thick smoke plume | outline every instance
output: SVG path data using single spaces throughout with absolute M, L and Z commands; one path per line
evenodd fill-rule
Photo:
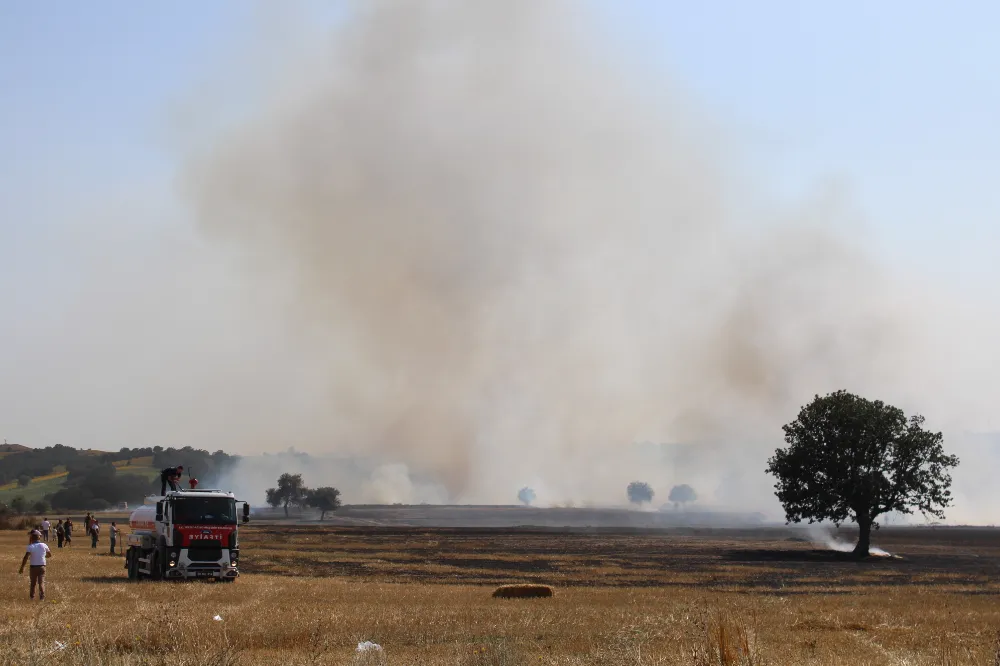
M 207 238 L 237 253 L 247 279 L 270 297 L 261 299 L 261 318 L 281 319 L 311 371 L 324 379 L 309 394 L 322 406 L 291 430 L 300 449 L 372 460 L 365 500 L 421 499 L 404 477 L 426 478 L 436 500 L 509 502 L 518 488 L 530 483 L 541 503 L 624 502 L 624 488 L 639 474 L 662 492 L 682 479 L 705 489 L 705 501 L 759 507 L 774 501 L 762 470 L 784 423 L 815 393 L 845 387 L 904 402 L 912 397 L 900 367 L 910 359 L 914 329 L 889 280 L 860 248 L 859 230 L 833 196 L 777 213 L 748 190 L 730 154 L 666 78 L 635 67 L 578 2 L 365 2 L 351 5 L 320 53 L 289 64 L 287 75 L 266 85 L 249 116 L 189 154 L 182 184 Z M 695 447 L 682 465 L 642 441 L 688 443 Z

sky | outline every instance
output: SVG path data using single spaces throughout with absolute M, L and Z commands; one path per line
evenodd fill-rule
M 956 2 L 946 10 L 931 2 L 840 3 L 835 6 L 790 1 L 678 3 L 649 1 L 595 2 L 611 30 L 632 47 L 638 64 L 667 71 L 746 145 L 746 160 L 769 175 L 767 186 L 792 201 L 829 182 L 848 189 L 871 228 L 886 258 L 987 297 L 1000 277 L 1000 189 L 994 187 L 1000 154 L 1000 83 L 994 73 L 1000 50 L 991 29 L 1000 19 L 1000 7 L 988 2 Z M 169 181 L 171 128 L 181 100 L 206 81 L 205 70 L 235 53 L 256 17 L 253 3 L 223 1 L 210 3 L 181 2 L 155 7 L 123 2 L 102 3 L 100 12 L 81 4 L 61 6 L 58 13 L 38 3 L 4 3 L 0 8 L 0 87 L 5 91 L 0 112 L 0 187 L 4 299 L 31 297 L 10 295 L 11 278 L 27 270 L 44 289 L 72 259 L 72 248 L 55 248 L 46 230 L 76 225 L 65 209 L 111 183 L 121 190 L 161 186 Z M 336 12 L 328 8 L 319 13 L 331 21 Z M 59 197 L 49 196 L 56 181 Z
M 260 78 L 283 76 L 276 55 L 298 47 L 296 35 L 318 35 L 339 20 L 338 3 L 306 2 L 266 6 L 237 0 L 140 4 L 111 0 L 100 5 L 0 3 L 0 306 L 5 324 L 0 331 L 0 376 L 9 382 L 0 404 L 0 437 L 28 444 L 102 445 L 115 419 L 132 425 L 114 429 L 115 436 L 145 428 L 152 433 L 170 413 L 145 416 L 142 381 L 179 354 L 211 354 L 218 371 L 197 391 L 172 378 L 187 411 L 206 401 L 215 381 L 254 382 L 255 373 L 288 380 L 259 388 L 257 394 L 209 404 L 202 426 L 205 438 L 224 436 L 235 414 L 257 401 L 301 391 L 302 412 L 283 415 L 288 421 L 309 414 L 312 378 L 288 369 L 281 345 L 249 369 L 242 354 L 281 336 L 272 321 L 255 322 L 254 341 L 206 351 L 199 330 L 233 323 L 215 305 L 248 298 L 198 237 L 176 178 L 183 154 L 215 125 L 249 113 Z M 818 3 L 783 1 L 697 3 L 593 0 L 590 5 L 633 68 L 652 71 L 683 92 L 686 103 L 732 148 L 732 157 L 762 197 L 790 206 L 835 192 L 863 228 L 870 250 L 884 266 L 996 322 L 1000 313 L 1000 190 L 993 185 L 1000 175 L 1000 79 L 995 75 L 1000 49 L 993 30 L 1000 20 L 1000 6 L 987 2 L 959 2 L 946 9 L 932 2 Z M 150 311 L 129 312 L 110 306 L 171 282 L 190 285 Z M 164 346 L 163 355 L 106 345 L 113 326 Z M 177 265 L 158 275 L 147 275 L 163 247 L 203 260 L 194 268 Z M 80 392 L 114 395 L 120 403 L 103 405 L 73 399 Z M 106 293 L 101 312 L 87 311 L 95 293 Z M 987 415 L 970 428 L 1000 430 Z M 276 442 L 281 422 L 260 439 Z M 149 443 L 117 440 L 112 446 Z M 968 345 L 988 343 L 972 335 Z M 169 340 L 155 336 L 169 328 Z

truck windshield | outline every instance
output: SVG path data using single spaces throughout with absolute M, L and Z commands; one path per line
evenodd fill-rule
M 237 524 L 237 513 L 234 499 L 218 497 L 207 497 L 205 498 L 177 498 L 173 500 L 173 520 L 175 524 L 210 525 Z

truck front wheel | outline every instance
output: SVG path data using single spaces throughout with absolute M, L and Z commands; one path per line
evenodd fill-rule
M 161 580 L 163 576 L 163 568 L 164 560 L 159 549 L 156 549 L 150 553 L 150 565 L 151 579 L 156 580 Z
M 135 548 L 130 547 L 126 554 L 126 562 L 129 580 L 136 581 L 139 579 L 138 563 L 138 553 Z

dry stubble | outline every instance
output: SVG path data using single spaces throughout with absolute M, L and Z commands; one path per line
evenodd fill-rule
M 608 587 L 597 576 L 591 585 L 564 584 L 551 599 L 495 600 L 490 585 L 426 582 L 387 582 L 375 574 L 320 577 L 307 566 L 290 575 L 248 573 L 233 585 L 202 583 L 126 583 L 122 560 L 81 545 L 56 551 L 49 572 L 49 597 L 44 604 L 27 600 L 27 577 L 15 575 L 25 537 L 21 531 L 0 533 L 0 567 L 7 579 L 0 589 L 0 664 L 168 664 L 175 666 L 206 664 L 253 666 L 261 664 L 445 664 L 484 666 L 514 664 L 814 664 L 822 666 L 837 664 L 992 664 L 996 653 L 995 632 L 1000 623 L 996 584 L 960 585 L 928 579 L 927 584 L 874 584 L 845 588 L 839 579 L 767 592 L 754 584 L 748 570 L 731 565 L 724 586 L 705 583 L 721 573 L 684 571 L 671 585 L 672 572 L 664 570 L 657 585 Z M 385 562 L 386 554 L 360 536 L 340 538 L 343 550 L 328 542 L 318 549 L 291 530 L 277 547 L 294 551 L 304 561 L 345 558 Z M 269 559 L 268 531 L 250 532 L 244 546 L 248 561 Z M 357 654 L 354 646 L 367 639 L 381 644 L 385 651 Z M 519 578 L 501 570 L 493 573 L 514 583 Z

